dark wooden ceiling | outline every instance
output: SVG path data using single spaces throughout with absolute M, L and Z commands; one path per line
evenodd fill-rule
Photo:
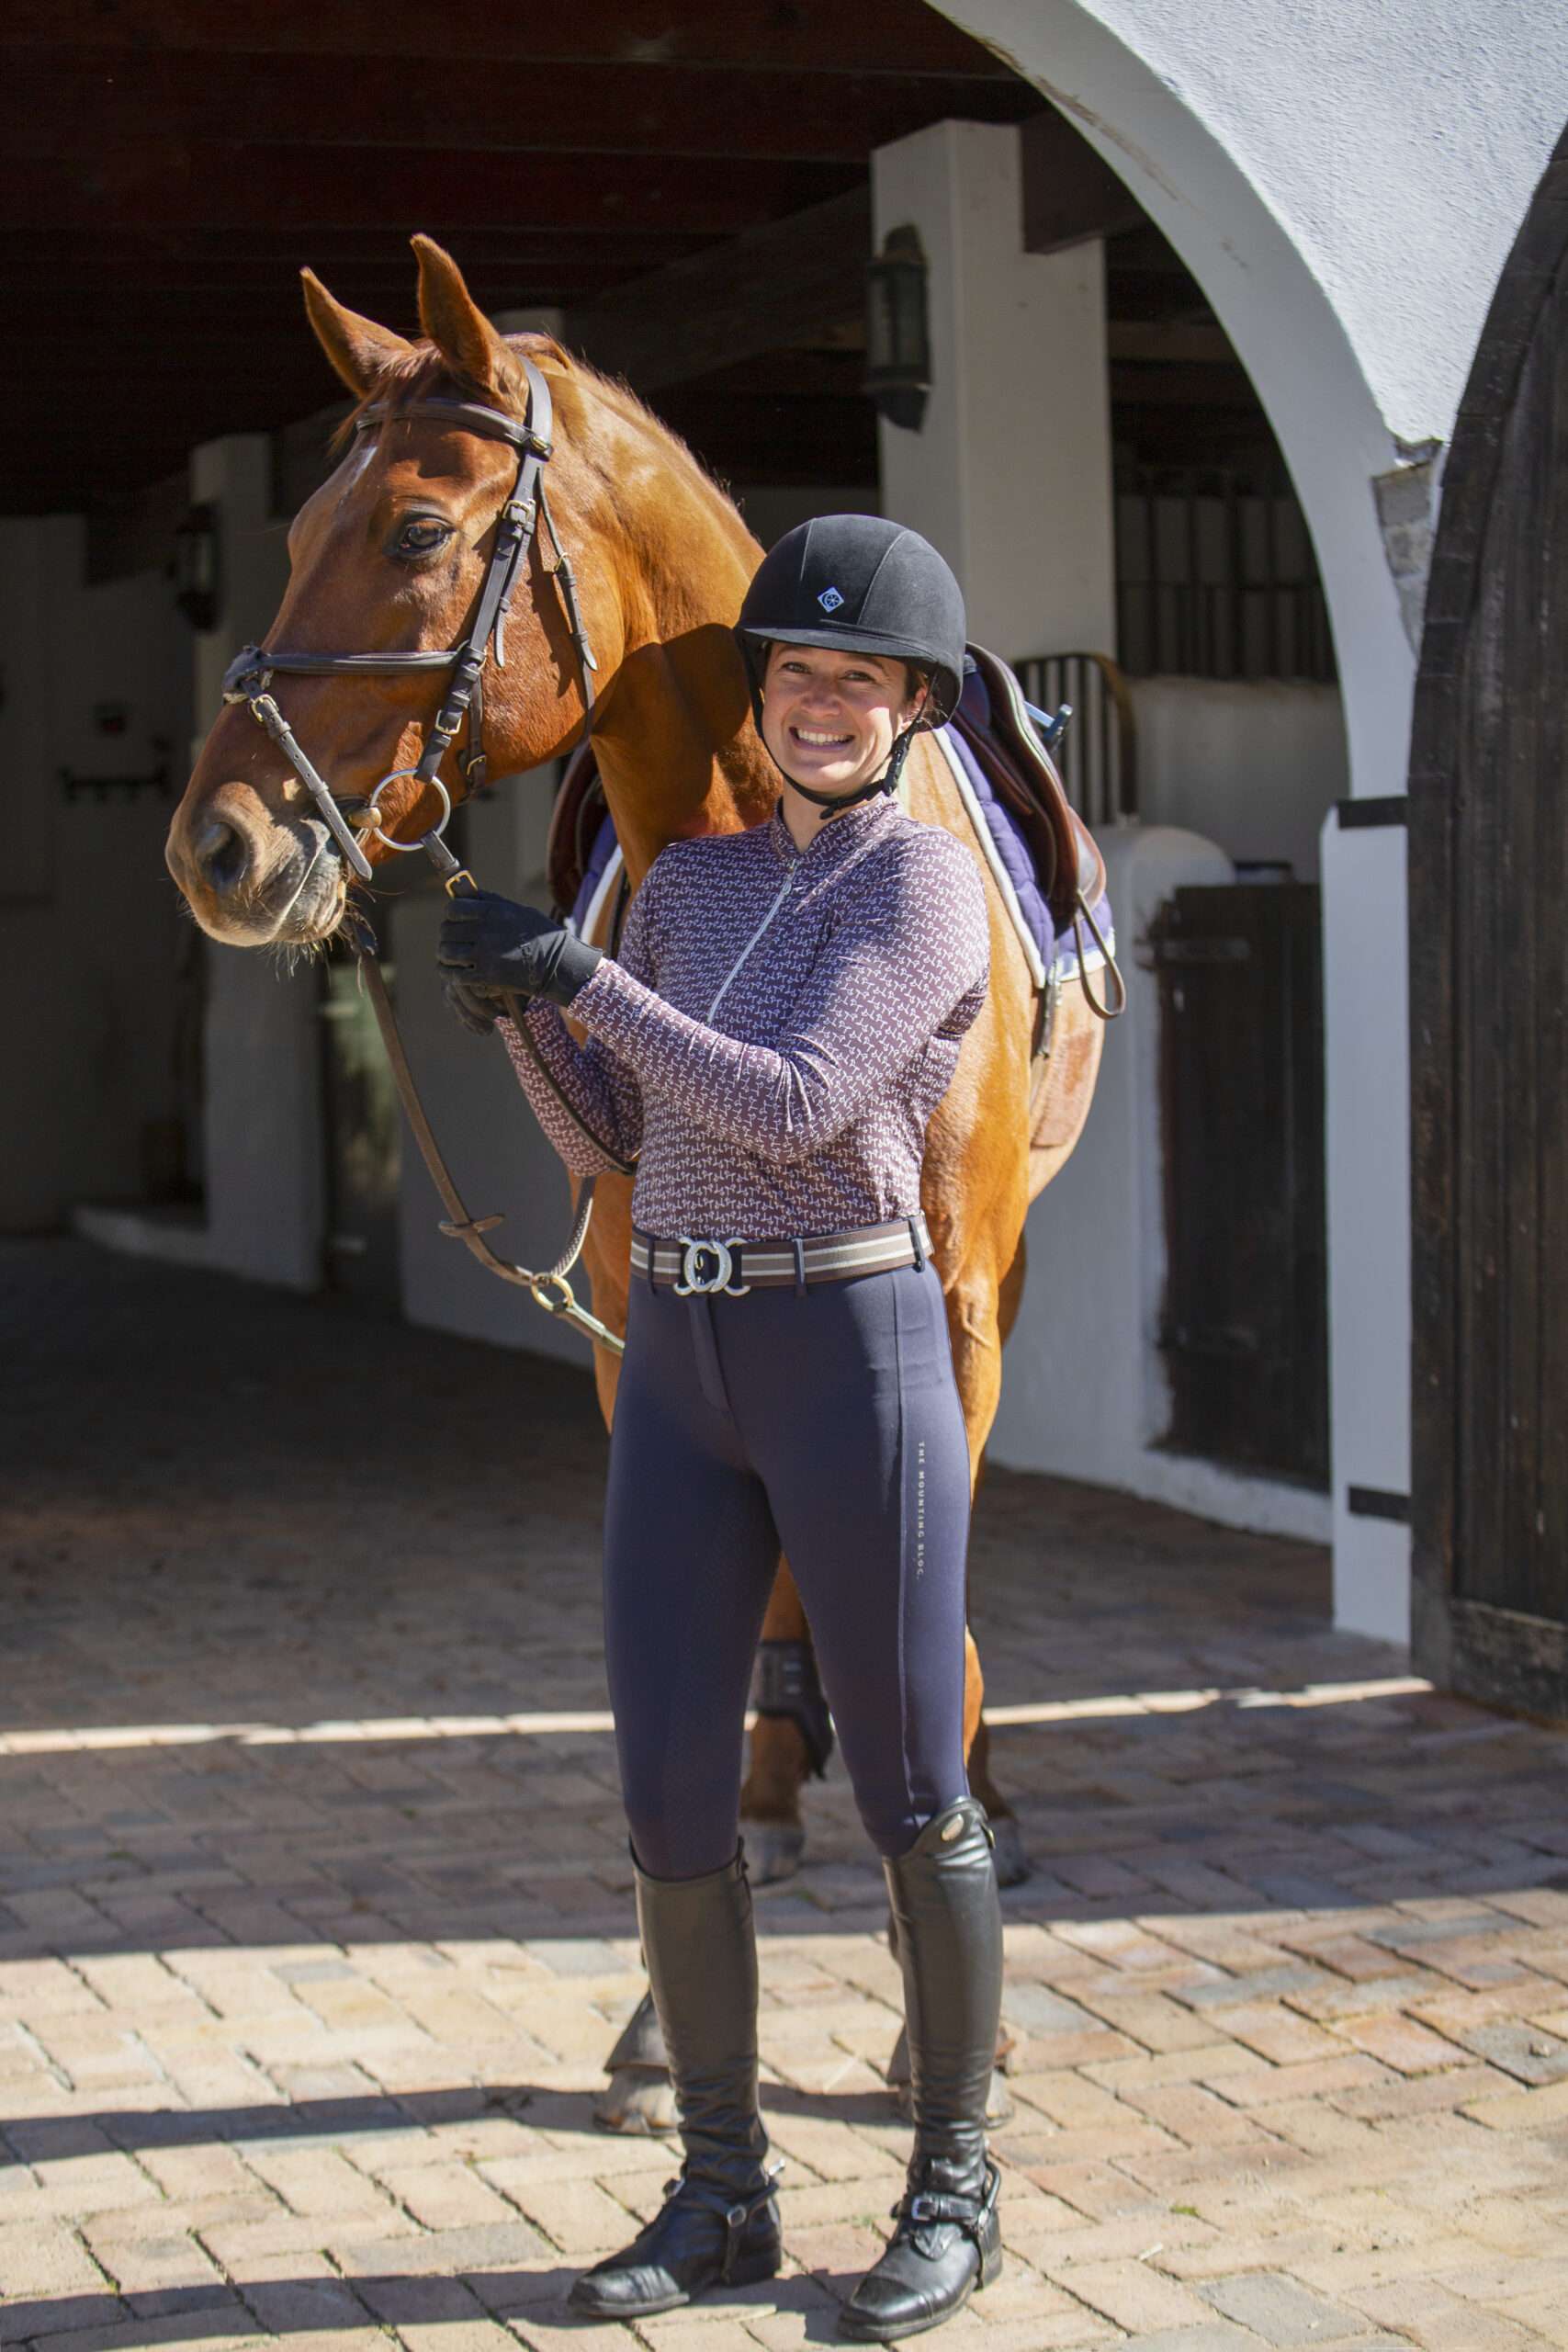
M 1195 409 L 1252 432 L 1257 406 L 1190 277 L 1069 126 L 1028 84 L 919 0 L 604 0 L 553 11 L 495 0 L 8 0 L 4 39 L 10 103 L 0 171 L 0 276 L 15 339 L 0 397 L 0 512 L 113 511 L 181 470 L 192 444 L 225 433 L 278 429 L 322 409 L 335 387 L 302 319 L 297 272 L 308 262 L 346 302 L 405 332 L 414 328 L 411 233 L 425 230 L 453 250 L 487 310 L 558 306 L 587 356 L 628 374 L 717 471 L 735 481 L 875 482 L 874 429 L 854 333 L 869 234 L 868 162 L 874 148 L 945 117 L 1032 125 L 1036 184 L 1051 239 L 1082 209 L 1080 234 L 1109 231 L 1111 313 L 1128 334 L 1198 334 L 1200 345 L 1111 347 L 1123 426 L 1157 449 L 1191 436 Z M 770 275 L 779 223 L 803 260 L 787 287 Z M 777 334 L 755 312 L 778 288 Z M 735 289 L 750 286 L 753 317 L 734 311 Z
M 872 148 L 950 113 L 1006 123 L 1040 108 L 1039 95 L 919 0 L 600 0 L 574 8 L 522 7 L 510 0 L 10 0 L 6 12 L 8 126 L 0 168 L 0 274 L 10 314 L 37 320 L 26 369 L 8 369 L 0 504 L 9 511 L 79 505 L 166 475 L 202 437 L 276 425 L 330 399 L 333 383 L 302 322 L 297 272 L 308 261 L 345 301 L 406 331 L 413 326 L 410 233 L 423 229 L 450 246 L 487 309 L 557 304 L 573 312 L 664 266 L 864 185 Z

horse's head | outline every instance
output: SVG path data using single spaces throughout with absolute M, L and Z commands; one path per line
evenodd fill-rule
M 343 308 L 308 270 L 303 278 L 310 322 L 337 373 L 362 404 L 377 404 L 379 419 L 353 434 L 336 470 L 299 513 L 289 535 L 290 584 L 264 647 L 292 656 L 433 652 L 455 649 L 469 631 L 520 464 L 516 442 L 471 430 L 439 403 L 472 403 L 520 421 L 529 407 L 523 353 L 549 376 L 561 430 L 547 480 L 552 512 L 570 549 L 599 530 L 604 488 L 572 443 L 574 368 L 549 338 L 502 339 L 475 305 L 454 262 L 434 243 L 418 238 L 420 317 L 425 339 L 412 343 Z M 244 701 L 226 707 L 208 738 L 169 832 L 166 863 L 204 931 L 240 946 L 325 940 L 344 917 L 349 877 L 342 849 L 302 780 Z M 384 779 L 417 766 L 453 673 L 440 664 L 321 676 L 276 672 L 267 689 L 309 763 L 340 803 L 375 802 L 384 831 L 411 842 L 437 820 L 442 800 L 434 786 L 406 774 L 377 794 Z M 547 531 L 535 536 L 509 611 L 502 666 L 491 658 L 483 676 L 484 744 L 492 766 L 517 771 L 555 755 L 581 729 L 585 708 L 582 674 L 562 600 L 546 568 L 556 553 Z M 589 636 L 608 675 L 621 654 L 622 630 L 615 587 L 603 564 L 586 563 L 581 590 Z M 454 801 L 462 796 L 456 759 L 448 752 L 439 772 Z M 359 840 L 372 865 L 391 854 L 371 833 Z

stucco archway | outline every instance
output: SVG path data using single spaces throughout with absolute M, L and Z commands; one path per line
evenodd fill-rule
M 1415 654 L 1379 522 L 1373 483 L 1447 437 L 1492 290 L 1568 106 L 1568 41 L 1551 0 L 1519 0 L 1505 17 L 1486 0 L 1406 0 L 1388 10 L 1304 11 L 1275 0 L 1216 0 L 1199 16 L 1175 0 L 945 0 L 942 12 L 983 40 L 1060 108 L 1120 175 L 1193 272 L 1251 375 L 1290 467 L 1313 533 L 1336 635 L 1355 792 L 1383 795 L 1403 789 Z

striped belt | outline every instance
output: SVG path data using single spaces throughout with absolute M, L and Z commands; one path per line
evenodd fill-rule
M 677 1295 L 743 1295 L 751 1288 L 795 1286 L 924 1263 L 931 1253 L 931 1242 L 923 1214 L 824 1236 L 752 1240 L 741 1237 L 656 1238 L 633 1228 L 630 1256 L 632 1272 L 657 1285 L 671 1285 Z

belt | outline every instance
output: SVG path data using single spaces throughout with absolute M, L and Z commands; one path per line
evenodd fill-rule
M 630 1255 L 632 1272 L 656 1285 L 671 1284 L 678 1295 L 742 1295 L 754 1287 L 794 1287 L 912 1265 L 920 1267 L 931 1254 L 931 1242 L 923 1214 L 824 1236 L 751 1240 L 740 1237 L 656 1238 L 633 1228 Z

